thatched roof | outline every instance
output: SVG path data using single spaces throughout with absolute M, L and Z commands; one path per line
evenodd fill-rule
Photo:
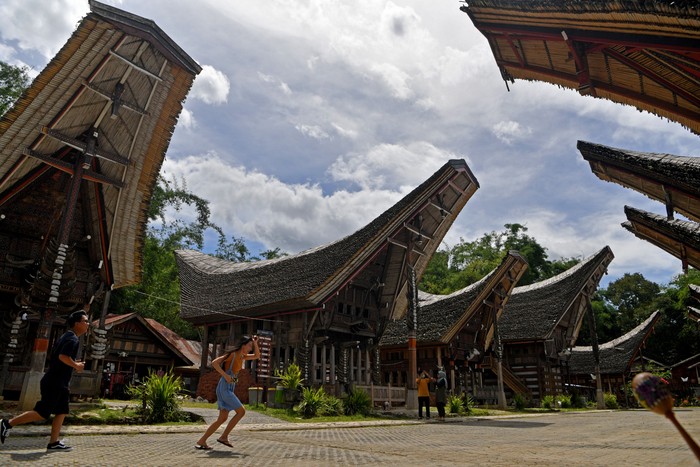
M 668 219 L 663 216 L 626 206 L 624 208 L 628 220 L 620 225 L 642 240 L 646 240 L 680 259 L 683 264 L 683 268 L 687 269 L 688 264 L 696 268 L 700 268 L 700 224 L 693 222 L 674 219 Z
M 19 255 L 40 254 L 30 243 L 48 232 L 55 234 L 56 222 L 54 211 L 59 213 L 66 195 L 67 181 L 79 167 L 86 167 L 78 204 L 80 225 L 74 225 L 71 242 L 80 241 L 75 236 L 91 235 L 88 245 L 89 259 L 77 258 L 88 269 L 95 269 L 102 260 L 102 281 L 115 288 L 140 282 L 143 246 L 149 201 L 184 100 L 200 67 L 152 21 L 91 0 L 91 11 L 79 24 L 72 36 L 34 81 L 12 109 L 0 119 L 0 203 L 13 229 L 21 229 L 28 247 Z M 31 216 L 31 209 L 40 209 L 44 216 Z M 97 156 L 80 163 L 81 159 L 92 152 Z M 41 206 L 31 205 L 41 198 Z
M 482 350 L 488 346 L 493 333 L 493 309 L 497 309 L 498 317 L 502 312 L 502 305 L 506 303 L 513 288 L 527 268 L 527 262 L 518 252 L 510 251 L 499 266 L 479 281 L 464 288 L 447 295 L 436 295 L 420 291 L 418 296 L 419 300 L 419 311 L 417 315 L 416 339 L 419 344 L 448 343 L 472 320 L 481 335 L 480 346 Z M 405 319 L 390 322 L 380 340 L 380 346 L 405 345 L 407 341 L 407 327 Z
M 571 330 L 567 335 L 571 340 L 571 346 L 575 342 L 587 304 L 613 257 L 611 249 L 606 246 L 598 252 L 562 273 L 549 279 L 531 285 L 515 287 L 498 323 L 502 341 L 507 342 L 544 340 L 550 338 L 556 326 L 566 320 Z
M 642 323 L 624 335 L 609 342 L 599 345 L 599 368 L 601 374 L 621 374 L 629 372 L 630 368 L 640 349 L 651 333 L 656 322 L 660 318 L 660 314 L 657 310 Z M 592 346 L 577 346 L 572 348 L 569 363 L 569 370 L 571 374 L 595 374 L 595 362 Z
M 577 147 L 584 159 L 588 161 L 594 174 L 602 180 L 616 183 L 639 192 L 666 205 L 669 212 L 675 211 L 695 221 L 700 221 L 700 157 L 687 157 L 664 154 L 630 151 L 582 141 L 578 141 Z
M 627 0 L 606 1 L 528 0 L 471 0 L 460 8 L 487 39 L 505 82 L 521 79 L 546 82 L 577 90 L 581 93 L 629 105 L 678 122 L 696 133 L 700 133 L 700 76 L 697 71 L 700 67 L 700 1 L 649 1 Z
M 380 265 L 383 286 L 380 298 L 389 318 L 402 316 L 407 306 L 406 292 L 407 284 L 406 264 L 413 266 L 419 280 L 429 260 L 462 208 L 478 187 L 478 182 L 463 160 L 451 160 L 417 188 L 366 226 L 355 233 L 333 243 L 281 258 L 248 263 L 235 263 L 215 258 L 197 251 L 181 250 L 176 252 L 181 284 L 181 317 L 196 323 L 211 322 L 243 316 L 261 316 L 283 311 L 304 310 L 321 306 L 363 269 L 372 265 Z

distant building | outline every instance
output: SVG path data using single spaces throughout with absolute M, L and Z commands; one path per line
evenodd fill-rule
M 536 403 L 545 396 L 561 394 L 564 390 L 564 372 L 571 349 L 575 346 L 584 319 L 591 313 L 590 302 L 601 279 L 613 257 L 611 249 L 606 246 L 598 252 L 562 273 L 549 279 L 533 284 L 515 288 L 498 323 L 504 348 L 504 367 L 518 379 L 527 390 L 524 395 Z
M 444 368 L 448 377 L 450 387 L 457 393 L 468 392 L 476 398 L 482 397 L 484 391 L 494 392 L 494 388 L 485 389 L 477 367 L 487 361 L 493 366 L 502 350 L 496 324 L 513 289 L 527 268 L 527 261 L 517 252 L 511 251 L 496 269 L 477 282 L 447 295 L 438 295 L 419 292 L 419 310 L 417 314 L 416 327 L 417 365 L 436 377 L 437 368 Z M 380 341 L 381 357 L 382 385 L 406 386 L 409 371 L 406 344 L 408 333 L 407 320 L 397 320 L 390 323 Z M 510 385 L 511 379 L 506 374 L 505 383 Z
M 652 332 L 654 326 L 661 316 L 657 310 L 643 322 L 624 335 L 613 340 L 598 346 L 598 365 L 604 391 L 616 395 L 619 404 L 629 406 L 630 402 L 625 388 L 631 381 L 635 374 L 644 371 L 650 371 L 654 368 L 660 370 L 667 368 L 662 364 L 644 358 L 642 354 L 642 348 Z M 589 399 L 595 397 L 595 388 L 596 356 L 592 346 L 577 346 L 572 348 L 568 363 L 567 384 L 571 385 L 571 391 L 576 392 L 576 387 L 589 388 L 588 395 Z

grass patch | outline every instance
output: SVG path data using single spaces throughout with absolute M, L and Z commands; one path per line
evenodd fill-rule
M 368 415 L 364 416 L 359 414 L 351 415 L 339 415 L 333 416 L 325 415 L 317 416 L 310 418 L 304 418 L 302 414 L 289 409 L 279 408 L 273 408 L 267 407 L 261 404 L 256 405 L 245 405 L 246 409 L 270 416 L 286 421 L 294 423 L 325 422 L 341 422 L 354 421 L 383 420 L 388 417 L 377 415 Z
M 66 416 L 65 423 L 72 425 L 170 425 L 183 425 L 200 424 L 204 422 L 203 417 L 186 411 L 182 411 L 181 421 L 162 423 L 147 423 L 138 411 L 138 407 L 135 402 L 127 401 L 110 401 L 121 406 L 109 406 L 104 403 L 98 403 L 84 404 L 73 410 Z M 42 423 L 44 424 L 51 424 L 52 418 Z

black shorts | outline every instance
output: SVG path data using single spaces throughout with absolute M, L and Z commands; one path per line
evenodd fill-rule
M 69 414 L 69 409 L 70 391 L 60 383 L 43 377 L 40 383 L 41 399 L 35 405 L 34 409 L 42 418 L 47 419 L 53 414 Z

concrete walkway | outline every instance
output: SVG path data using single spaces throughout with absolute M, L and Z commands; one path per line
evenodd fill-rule
M 328 423 L 287 423 L 250 410 L 232 434 L 233 450 L 210 440 L 212 451 L 198 451 L 192 447 L 206 425 L 184 426 L 128 426 L 106 427 L 65 426 L 66 443 L 74 447 L 73 452 L 49 452 L 45 450 L 49 430 L 47 426 L 22 426 L 14 428 L 5 444 L 0 446 L 0 465 L 30 465 L 141 466 L 244 465 L 267 466 L 390 465 L 415 466 L 495 465 L 640 466 L 645 465 L 684 466 L 700 465 L 673 425 L 663 417 L 644 410 L 630 410 L 485 417 L 450 418 L 447 422 L 410 420 L 393 420 Z M 696 440 L 700 440 L 700 409 L 676 409 L 677 418 Z

